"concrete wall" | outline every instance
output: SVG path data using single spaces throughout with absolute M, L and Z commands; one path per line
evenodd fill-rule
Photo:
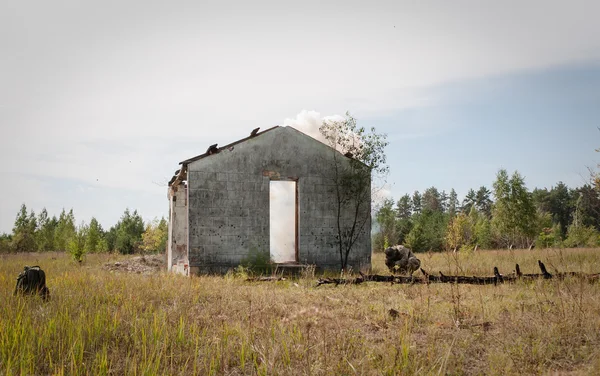
M 176 191 L 170 187 L 169 196 L 169 204 L 170 208 L 169 215 L 169 222 L 167 248 L 167 266 L 169 271 L 173 271 L 184 274 L 188 274 L 189 270 L 188 249 L 188 206 L 187 187 L 183 183 L 178 186 Z
M 339 255 L 336 245 L 336 211 L 335 186 L 331 178 L 333 149 L 290 127 L 279 127 L 219 153 L 188 164 L 189 211 L 189 259 L 192 272 L 209 273 L 221 273 L 238 265 L 251 251 L 269 253 L 269 183 L 271 179 L 296 180 L 298 185 L 298 262 L 316 265 L 324 269 L 340 269 Z M 369 268 L 371 260 L 370 220 L 366 225 L 349 259 L 349 263 L 355 270 Z M 347 164 L 347 159 L 339 154 L 341 159 Z

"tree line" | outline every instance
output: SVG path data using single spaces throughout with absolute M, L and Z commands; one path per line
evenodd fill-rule
M 573 189 L 560 182 L 550 188 L 528 190 L 523 177 L 516 170 L 510 177 L 506 170 L 500 169 L 491 190 L 484 186 L 476 190 L 470 189 L 461 202 L 453 188 L 447 193 L 431 186 L 422 193 L 415 191 L 412 195 L 406 194 L 397 201 L 386 199 L 374 216 L 379 228 L 373 238 L 373 250 L 380 251 L 391 245 L 404 244 L 418 252 L 428 251 L 485 249 L 544 247 L 591 247 L 600 245 L 600 179 L 596 174 L 592 185 L 587 184 Z M 126 209 L 118 222 L 106 231 L 93 216 L 89 223 L 81 222 L 78 226 L 72 209 L 67 212 L 63 209 L 59 216 L 50 217 L 45 207 L 37 215 L 23 204 L 17 214 L 12 232 L 0 234 L 0 253 L 39 251 L 69 251 L 75 260 L 81 260 L 84 254 L 100 252 L 139 253 L 158 253 L 165 252 L 168 234 L 168 224 L 164 217 L 145 223 L 137 211 Z
M 470 189 L 461 202 L 453 188 L 449 194 L 432 186 L 422 193 L 415 191 L 412 195 L 406 194 L 397 201 L 388 198 L 374 215 L 379 228 L 373 239 L 373 246 L 376 251 L 384 250 L 388 245 L 404 244 L 416 251 L 469 250 L 477 248 L 495 249 L 543 247 L 591 247 L 600 245 L 600 184 L 586 185 L 573 189 L 560 182 L 550 188 L 528 190 L 523 177 L 517 170 L 511 175 L 502 168 L 497 174 L 491 190 L 484 186 L 476 190 Z
M 11 234 L 0 234 L 0 253 L 38 251 L 36 252 L 63 251 L 71 253 L 74 259 L 81 261 L 84 254 L 102 252 L 119 252 L 125 254 L 141 252 L 148 253 L 158 253 L 165 252 L 168 234 L 168 224 L 164 217 L 145 223 L 136 210 L 132 211 L 126 209 L 118 222 L 106 231 L 93 216 L 88 224 L 82 221 L 78 226 L 72 209 L 67 212 L 63 209 L 58 218 L 54 214 L 51 218 L 44 207 L 37 215 L 33 210 L 28 211 L 26 205 L 22 204 L 17 216 Z

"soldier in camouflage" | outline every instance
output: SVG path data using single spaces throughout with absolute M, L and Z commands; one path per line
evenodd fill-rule
M 412 251 L 408 248 L 401 245 L 397 245 L 392 247 L 389 247 L 384 251 L 386 256 L 386 265 L 392 273 L 397 272 L 401 274 L 407 274 L 412 276 L 412 273 L 420 268 L 420 260 L 416 258 Z

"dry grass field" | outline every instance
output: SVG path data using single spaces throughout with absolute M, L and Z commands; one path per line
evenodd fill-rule
M 550 280 L 492 286 L 440 284 L 422 285 L 393 285 L 382 283 L 340 286 L 326 285 L 315 288 L 315 276 L 277 282 L 248 282 L 241 276 L 187 278 L 163 273 L 145 274 L 111 272 L 101 267 L 106 263 L 126 259 L 115 255 L 89 255 L 83 265 L 74 264 L 65 254 L 0 255 L 0 374 L 44 375 L 48 374 L 93 375 L 114 374 L 159 375 L 172 374 L 224 375 L 254 374 L 267 375 L 532 374 L 600 374 L 600 283 L 582 282 L 578 279 Z M 551 273 L 556 269 L 563 271 L 600 272 L 600 249 L 481 251 L 469 254 L 421 254 L 422 267 L 431 273 L 478 275 L 492 275 L 493 265 L 508 274 L 518 262 L 524 273 L 538 273 L 537 259 L 544 261 Z M 52 300 L 44 304 L 39 298 L 20 298 L 12 295 L 16 277 L 24 265 L 41 265 L 46 272 Z M 382 254 L 376 254 L 373 262 L 374 272 L 385 273 Z

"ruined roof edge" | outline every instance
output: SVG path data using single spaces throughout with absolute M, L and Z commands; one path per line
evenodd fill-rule
M 292 126 L 288 126 L 285 128 L 289 128 L 299 133 L 304 136 L 311 138 L 311 139 L 324 145 L 333 150 L 333 151 L 346 158 L 358 162 L 364 166 L 368 168 L 371 168 L 363 162 L 353 157 L 350 157 L 346 155 L 330 145 L 316 138 L 297 129 Z
M 238 144 L 259 136 L 272 130 L 281 127 L 279 126 L 276 126 L 269 128 L 261 132 L 255 133 L 257 134 L 253 136 L 251 135 L 249 136 L 233 142 L 224 146 L 218 148 L 218 151 L 225 149 Z M 204 153 L 199 155 L 185 160 L 181 162 L 178 163 L 181 165 L 186 165 L 190 163 L 204 158 L 212 154 Z

